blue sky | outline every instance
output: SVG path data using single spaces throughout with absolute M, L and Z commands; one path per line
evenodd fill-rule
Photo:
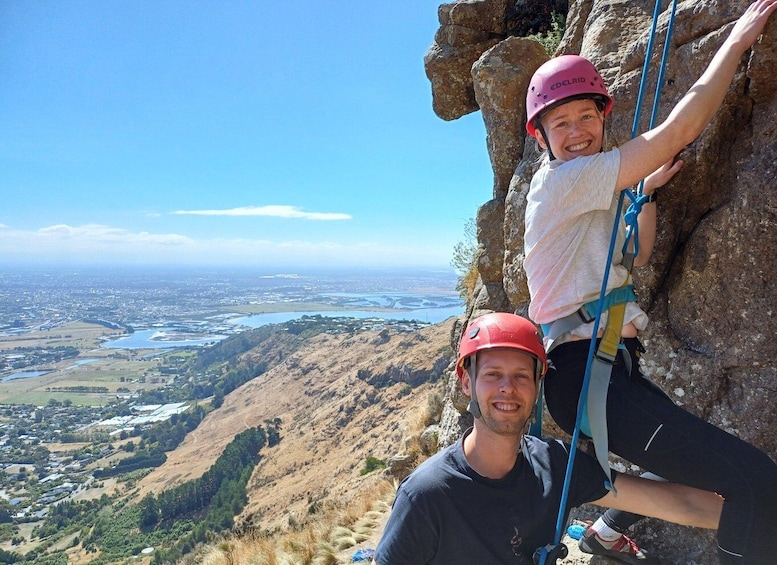
M 449 266 L 453 246 L 463 238 L 465 224 L 492 195 L 492 177 L 480 113 L 447 123 L 434 114 L 422 60 L 437 30 L 437 0 L 340 1 L 90 1 L 2 0 L 0 8 L 0 263 L 148 263 L 280 266 Z

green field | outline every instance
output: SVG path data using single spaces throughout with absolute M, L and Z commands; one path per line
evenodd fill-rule
M 157 350 L 101 349 L 103 339 L 124 335 L 124 330 L 79 321 L 67 323 L 47 331 L 31 332 L 16 336 L 0 336 L 0 351 L 7 356 L 22 352 L 28 355 L 31 350 L 42 350 L 61 347 L 73 347 L 79 351 L 79 356 L 54 363 L 32 363 L 27 367 L 0 371 L 0 379 L 24 371 L 50 371 L 45 375 L 0 382 L 0 403 L 44 405 L 53 399 L 61 402 L 67 400 L 76 405 L 103 405 L 115 400 L 117 394 L 127 394 L 163 386 L 172 375 L 162 375 L 159 370 L 164 356 L 196 354 L 179 349 L 174 352 L 160 353 L 158 357 L 145 358 Z M 232 317 L 284 312 L 348 311 L 348 308 L 313 302 L 275 302 L 242 304 L 215 307 L 202 312 L 201 320 L 212 322 L 214 311 L 220 312 L 219 317 Z M 106 392 L 78 392 L 71 390 L 78 387 L 106 387 Z M 199 318 L 188 315 L 189 320 Z
M 16 379 L 0 383 L 0 403 L 46 405 L 52 398 L 61 402 L 69 399 L 73 404 L 94 406 L 103 405 L 115 400 L 120 388 L 123 395 L 141 390 L 156 388 L 167 382 L 172 376 L 159 374 L 162 357 L 144 358 L 151 350 L 110 350 L 100 348 L 101 338 L 122 333 L 99 325 L 74 322 L 49 331 L 28 333 L 21 336 L 0 336 L 0 348 L 6 355 L 23 350 L 54 348 L 62 346 L 76 347 L 80 352 L 78 358 L 70 358 L 51 364 L 36 365 L 19 369 L 2 371 L 1 378 L 18 372 L 47 370 L 51 372 L 41 376 Z M 105 387 L 106 392 L 77 392 L 70 389 L 79 388 Z

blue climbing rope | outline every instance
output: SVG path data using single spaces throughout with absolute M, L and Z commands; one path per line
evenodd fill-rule
M 624 256 L 627 251 L 627 245 L 633 235 L 635 251 L 639 249 L 637 217 L 648 198 L 643 195 L 644 179 L 639 182 L 637 194 L 635 195 L 629 191 L 621 191 L 621 197 L 627 192 L 632 201 L 624 217 L 627 226 L 626 239 L 623 249 Z M 676 10 L 677 0 L 673 0 L 671 8 L 658 76 L 657 83 L 648 130 L 654 127 L 658 113 L 661 95 L 661 87 L 663 83 L 673 31 Z M 641 80 L 640 88 L 631 135 L 631 139 L 637 136 L 638 126 L 641 115 L 642 102 L 650 58 L 646 57 Z M 652 53 L 657 21 L 657 10 L 654 15 L 648 47 L 649 52 Z M 659 6 L 660 0 L 658 0 L 655 7 Z
M 549 558 L 554 565 L 557 559 L 562 558 L 566 555 L 561 541 L 566 525 L 567 506 L 572 475 L 583 416 L 586 409 L 586 401 L 596 347 L 596 339 L 591 339 L 584 378 L 578 403 L 575 427 L 573 431 L 569 456 L 559 509 L 554 540 L 554 544 L 539 548 L 534 555 L 534 561 L 540 565 L 544 565 Z M 642 194 L 644 184 L 644 180 L 639 183 L 637 195 L 628 190 L 622 190 L 619 198 L 603 280 L 597 305 L 597 313 L 594 323 L 592 336 L 598 335 L 601 317 L 604 310 L 607 283 L 614 254 L 616 240 L 619 229 L 624 199 L 627 193 L 632 202 L 624 216 L 627 225 L 626 238 L 623 248 L 623 256 L 627 256 L 629 242 L 634 239 L 634 249 L 638 251 L 638 230 L 637 217 L 648 197 Z M 661 0 L 656 0 L 640 85 L 631 135 L 632 139 L 637 136 L 638 127 L 641 117 L 641 112 L 654 45 L 659 17 Z M 677 4 L 677 0 L 672 0 L 671 9 L 656 87 L 649 129 L 653 128 L 658 112 L 661 88 L 669 53 Z

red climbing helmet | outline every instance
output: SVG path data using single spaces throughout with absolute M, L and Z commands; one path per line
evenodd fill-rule
M 534 324 L 525 318 L 511 313 L 496 312 L 483 315 L 472 321 L 464 333 L 460 343 L 458 360 L 456 366 L 457 375 L 462 379 L 465 359 L 479 351 L 499 348 L 514 349 L 529 354 L 537 360 L 536 367 L 536 373 L 537 379 L 543 377 L 547 369 L 547 362 L 546 353 L 539 333 Z
M 563 55 L 551 59 L 539 67 L 532 77 L 527 93 L 526 104 L 527 117 L 526 130 L 534 137 L 536 130 L 536 123 L 542 114 L 556 106 L 574 99 L 592 98 L 603 102 L 605 115 L 609 114 L 613 105 L 613 101 L 599 72 L 589 60 L 577 55 Z

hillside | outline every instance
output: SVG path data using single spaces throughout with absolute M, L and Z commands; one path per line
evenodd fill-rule
M 360 472 L 368 455 L 384 461 L 402 450 L 403 442 L 413 430 L 420 430 L 432 396 L 442 394 L 442 381 L 437 381 L 453 359 L 449 339 L 453 323 L 449 321 L 408 333 L 390 329 L 349 334 L 323 334 L 313 337 L 267 372 L 227 395 L 222 406 L 207 417 L 182 445 L 168 455 L 167 462 L 142 480 L 138 500 L 150 492 L 156 493 L 202 475 L 215 461 L 225 446 L 238 432 L 276 418 L 282 420 L 280 445 L 264 450 L 264 458 L 256 468 L 249 484 L 249 502 L 237 521 L 238 527 L 256 531 L 274 530 L 306 522 L 310 509 L 341 505 L 379 479 L 379 471 L 363 476 Z M 237 363 L 257 363 L 265 353 L 263 344 L 242 355 Z
M 169 456 L 167 462 L 142 481 L 140 498 L 150 491 L 157 492 L 202 475 L 237 432 L 275 418 L 282 419 L 281 444 L 263 451 L 264 457 L 255 470 L 249 484 L 249 502 L 236 523 L 236 535 L 225 544 L 216 544 L 188 558 L 186 562 L 206 565 L 292 563 L 350 563 L 356 549 L 377 547 L 394 493 L 389 480 L 378 470 L 361 476 L 368 455 L 386 462 L 399 453 L 417 457 L 406 464 L 409 470 L 424 458 L 418 439 L 431 414 L 436 424 L 439 416 L 436 400 L 444 395 L 446 370 L 450 371 L 454 353 L 450 347 L 453 319 L 444 323 L 411 332 L 388 330 L 332 335 L 322 334 L 308 340 L 268 372 L 226 396 L 223 406 L 208 416 L 193 435 Z M 284 347 L 293 351 L 291 345 L 274 339 L 247 352 L 239 362 L 254 363 Z M 564 537 L 571 554 L 563 562 L 568 565 L 585 565 L 591 557 L 579 552 L 576 543 Z M 350 526 L 362 536 L 340 546 L 335 542 L 329 543 L 340 528 L 350 537 Z M 308 544 L 308 555 L 290 557 L 284 546 Z M 370 523 L 368 528 L 358 529 L 357 522 Z M 303 530 L 315 531 L 317 542 Z M 273 532 L 269 541 L 261 534 Z M 330 544 L 332 553 L 320 548 Z

